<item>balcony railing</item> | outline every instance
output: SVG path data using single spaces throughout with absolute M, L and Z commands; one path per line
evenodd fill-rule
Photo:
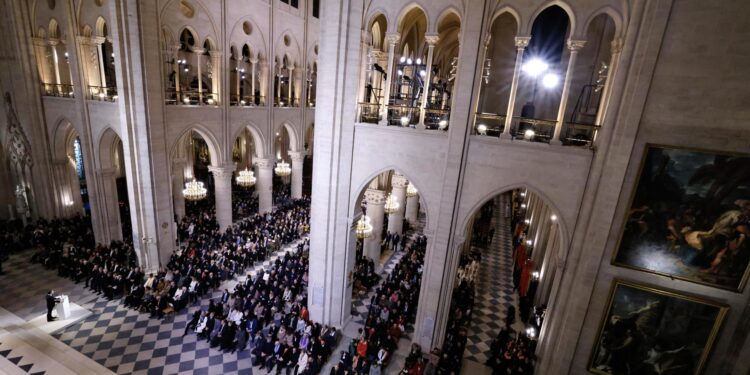
M 274 107 L 279 107 L 288 108 L 299 107 L 299 100 L 296 98 L 292 98 L 290 102 L 289 98 L 284 97 L 280 98 L 278 97 L 274 97 Z
M 564 145 L 588 147 L 592 147 L 600 127 L 599 125 L 576 123 L 570 122 L 566 124 L 566 129 L 561 140 Z
M 42 83 L 42 95 L 45 96 L 63 97 L 70 98 L 74 98 L 74 92 L 73 90 L 74 86 L 70 84 L 60 84 Z
M 450 114 L 450 109 L 435 109 L 425 108 L 424 124 L 427 129 L 438 130 L 447 130 L 449 122 Z
M 368 103 L 360 102 L 358 105 L 359 112 L 358 115 L 359 122 L 365 123 L 369 123 L 378 124 L 380 117 L 380 105 L 376 103 Z
M 557 122 L 553 120 L 517 117 L 513 117 L 509 134 L 512 139 L 534 142 L 550 143 Z M 561 139 L 562 144 L 568 146 L 577 146 L 590 147 L 600 126 L 587 124 L 571 123 L 566 123 L 566 130 Z M 475 116 L 475 130 L 476 134 L 485 136 L 498 137 L 503 133 L 505 126 L 506 115 L 490 113 L 477 113 Z
M 218 94 L 206 91 L 190 90 L 182 90 L 180 91 L 170 90 L 165 91 L 165 100 L 167 105 L 190 105 L 194 106 L 199 105 L 204 105 L 213 106 L 218 104 Z
M 392 126 L 408 127 L 415 128 L 419 121 L 420 108 L 403 105 L 389 105 L 387 112 L 387 125 Z
M 230 105 L 233 106 L 249 107 L 260 106 L 265 106 L 265 96 L 248 95 L 244 96 L 232 95 L 230 97 Z
M 118 99 L 117 88 L 115 87 L 89 86 L 88 85 L 87 100 L 92 100 L 114 102 Z

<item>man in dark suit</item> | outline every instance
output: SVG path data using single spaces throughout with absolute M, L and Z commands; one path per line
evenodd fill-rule
M 57 301 L 57 299 L 54 295 L 54 290 L 50 290 L 46 296 L 47 312 L 47 320 L 48 322 L 56 320 L 57 319 L 52 317 L 52 312 L 54 308 Z

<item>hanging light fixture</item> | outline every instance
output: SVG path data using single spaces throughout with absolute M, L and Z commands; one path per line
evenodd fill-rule
M 400 206 L 400 204 L 398 201 L 397 197 L 393 196 L 392 193 L 389 193 L 384 206 L 384 212 L 387 214 L 391 214 L 397 212 Z
M 409 197 L 413 197 L 417 195 L 418 191 L 414 185 L 410 182 L 409 183 L 406 189 L 406 196 Z
M 207 189 L 205 188 L 203 183 L 198 181 L 194 177 L 191 181 L 187 182 L 183 191 L 184 198 L 189 200 L 194 201 L 200 200 L 206 197 L 207 193 Z
M 370 222 L 370 218 L 363 214 L 357 222 L 355 228 L 355 232 L 358 239 L 363 239 L 368 238 L 372 235 L 373 228 Z
M 291 170 L 290 165 L 282 160 L 277 163 L 277 165 L 274 170 L 277 176 L 282 177 L 286 177 L 290 175 L 291 174 Z
M 240 186 L 248 188 L 254 186 L 256 182 L 256 177 L 254 176 L 254 172 L 245 167 L 245 170 L 240 171 L 238 176 L 236 178 L 236 183 Z

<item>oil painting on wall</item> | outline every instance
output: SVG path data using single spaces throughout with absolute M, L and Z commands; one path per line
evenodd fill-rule
M 700 374 L 704 366 L 712 345 L 728 308 L 712 302 L 622 281 L 614 281 L 608 307 L 600 327 L 588 369 L 594 373 L 612 375 L 677 375 Z
M 614 264 L 741 292 L 747 278 L 750 253 L 750 156 L 672 148 L 648 145 L 640 172 L 636 189 L 632 198 L 618 248 L 613 258 Z

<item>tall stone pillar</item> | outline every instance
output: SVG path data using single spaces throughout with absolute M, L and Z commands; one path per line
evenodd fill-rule
M 612 89 L 612 81 L 619 65 L 619 61 L 625 41 L 621 38 L 617 38 L 611 42 L 611 55 L 606 78 L 602 92 L 595 122 L 596 125 L 602 125 L 608 107 Z
M 388 54 L 386 79 L 383 98 L 383 102 L 381 105 L 381 115 L 380 124 L 388 124 L 388 108 L 394 70 L 395 48 L 400 39 L 400 33 L 386 33 L 385 39 L 388 45 Z
M 174 210 L 178 222 L 182 220 L 186 213 L 185 206 L 185 199 L 182 191 L 183 191 L 185 183 L 184 173 L 187 162 L 185 159 L 174 159 L 172 165 L 173 197 Z
M 384 191 L 375 189 L 368 188 L 365 193 L 366 207 L 366 215 L 370 218 L 373 229 L 372 235 L 364 240 L 363 255 L 372 259 L 377 267 L 380 261 L 381 245 L 383 237 L 384 205 L 386 196 Z
M 235 168 L 234 165 L 225 165 L 220 167 L 209 166 L 209 171 L 212 172 L 214 179 L 214 191 L 216 203 L 216 216 L 220 231 L 223 232 L 232 224 L 232 182 L 233 172 Z
M 412 226 L 416 225 L 418 221 L 419 203 L 419 195 L 415 193 L 415 195 L 407 197 L 406 201 L 405 218 Z
M 399 206 L 395 213 L 389 214 L 388 231 L 394 233 L 403 234 L 403 224 L 406 202 L 406 188 L 408 184 L 408 180 L 402 175 L 398 174 L 394 174 L 391 179 L 392 191 L 392 196 L 399 202 Z
M 557 119 L 553 135 L 550 142 L 553 144 L 561 144 L 560 135 L 564 121 L 571 83 L 573 77 L 578 51 L 585 46 L 585 41 L 581 40 L 576 40 L 568 39 L 567 44 L 569 51 L 569 58 L 562 90 L 560 105 L 558 110 Z
M 272 158 L 260 158 L 256 159 L 256 174 L 257 178 L 256 185 L 256 190 L 259 200 L 259 213 L 270 212 L 273 208 L 273 198 L 272 194 L 273 184 L 273 170 L 274 162 Z
M 428 51 L 426 63 L 426 69 L 424 81 L 424 89 L 420 106 L 421 109 L 418 127 L 424 130 L 425 126 L 424 122 L 426 113 L 426 108 L 430 93 L 432 74 L 432 66 L 434 49 L 439 39 L 439 35 L 435 34 L 425 35 L 425 40 L 428 45 Z
M 298 151 L 291 151 L 288 153 L 291 159 L 291 168 L 292 172 L 291 177 L 291 194 L 292 198 L 297 199 L 302 198 L 303 176 L 304 152 Z
M 531 37 L 515 37 L 515 43 L 517 50 L 517 54 L 514 69 L 511 85 L 509 96 L 509 99 L 503 131 L 500 138 L 511 138 L 510 129 L 511 129 L 514 110 L 518 87 L 518 83 L 523 60 L 524 51 L 530 41 Z

